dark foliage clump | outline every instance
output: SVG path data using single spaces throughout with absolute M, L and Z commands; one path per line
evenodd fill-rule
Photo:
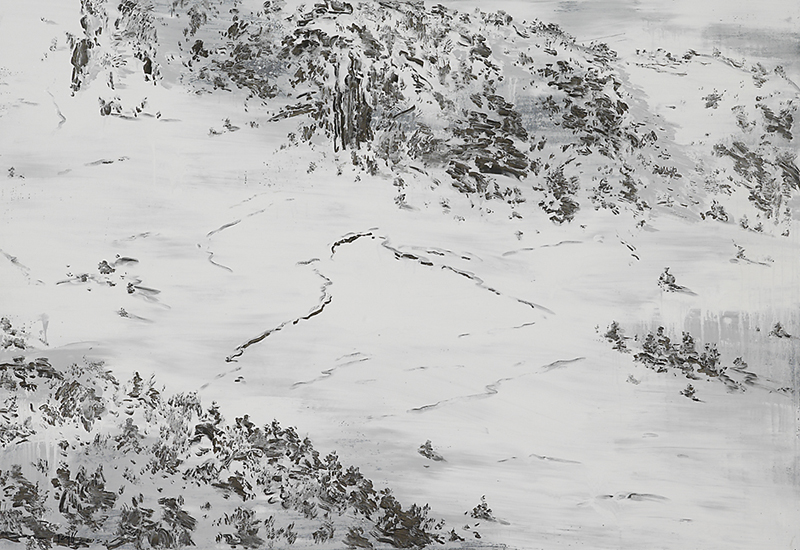
M 603 336 L 612 344 L 613 349 L 627 354 L 629 351 L 625 342 L 626 337 L 624 336 L 624 332 L 616 321 L 612 321 L 607 330 Z
M 27 338 L 27 334 L 24 330 L 13 327 L 11 321 L 6 317 L 2 317 L 0 320 L 0 349 L 6 350 L 11 349 L 24 350 L 27 346 L 26 342 Z
M 675 292 L 684 288 L 676 284 L 676 279 L 674 275 L 669 272 L 670 267 L 666 267 L 662 273 L 659 277 L 658 282 L 658 286 L 664 290 L 668 292 Z
M 435 542 L 442 542 L 441 536 L 434 533 L 434 529 L 441 530 L 443 525 L 428 516 L 430 508 L 427 504 L 421 507 L 415 504 L 405 510 L 394 497 L 389 489 L 384 489 L 380 494 L 380 501 L 379 505 L 381 512 L 371 533 L 378 542 L 387 543 L 396 548 L 420 548 Z
M 427 440 L 425 444 L 421 445 L 418 450 L 419 454 L 431 460 L 436 461 L 445 461 L 444 457 L 433 449 L 431 441 Z
M 679 393 L 695 402 L 701 401 L 696 397 L 696 391 L 694 387 L 689 383 L 686 388 Z
M 796 164 L 796 153 L 791 150 L 780 151 L 765 144 L 757 146 L 750 146 L 743 141 L 734 141 L 729 147 L 721 143 L 714 145 L 714 152 L 717 156 L 730 158 L 733 162 L 733 170 L 742 179 L 742 183 L 749 191 L 748 198 L 760 215 L 767 219 L 774 219 L 776 223 L 787 214 L 787 204 L 800 188 L 800 170 Z
M 791 336 L 784 328 L 780 322 L 776 322 L 770 332 L 769 335 L 773 337 L 782 338 L 791 338 Z
M 578 178 L 574 176 L 567 178 L 564 174 L 564 167 L 560 166 L 546 174 L 544 178 L 545 185 L 543 189 L 545 197 L 538 205 L 548 214 L 551 221 L 560 224 L 570 221 L 574 218 L 580 208 L 574 197 L 579 188 Z
M 634 353 L 634 361 L 660 373 L 680 374 L 691 380 L 716 380 L 724 383 L 730 392 L 744 392 L 746 386 L 757 385 L 758 376 L 747 370 L 747 363 L 740 357 L 735 359 L 730 367 L 723 364 L 721 355 L 714 344 L 706 343 L 699 350 L 693 336 L 687 332 L 683 332 L 679 341 L 672 341 L 666 333 L 664 327 L 658 327 L 655 332 L 648 332 L 644 338 L 636 337 L 634 341 L 641 342 L 639 351 Z M 614 349 L 624 353 L 629 351 L 624 341 L 623 332 L 618 323 L 612 322 L 604 336 L 613 345 Z
M 697 352 L 694 338 L 688 333 L 683 331 L 680 343 L 672 343 L 666 335 L 663 327 L 658 327 L 655 333 L 649 332 L 642 343 L 642 351 L 634 356 L 635 360 L 659 372 L 666 372 L 671 369 L 679 370 L 688 378 L 697 379 L 697 373 L 701 373 L 711 377 L 717 377 L 725 373 L 726 367 L 720 366 L 720 355 L 714 344 L 705 344 L 702 352 Z
M 728 214 L 723 206 L 715 200 L 713 200 L 709 210 L 700 214 L 702 219 L 711 219 L 723 222 L 727 222 L 730 221 Z
M 476 519 L 493 522 L 497 521 L 493 514 L 492 510 L 488 505 L 485 495 L 481 497 L 481 502 L 468 512 L 469 517 Z

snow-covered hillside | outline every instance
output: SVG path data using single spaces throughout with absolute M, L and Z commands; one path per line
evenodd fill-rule
M 796 548 L 800 541 L 800 382 L 796 364 L 800 326 L 798 66 L 775 45 L 759 51 L 754 42 L 772 19 L 763 15 L 734 39 L 722 23 L 698 29 L 651 6 L 606 2 L 607 14 L 580 2 L 511 2 L 477 8 L 472 2 L 299 2 L 39 0 L 5 6 L 0 13 L 0 339 L 0 547 L 229 547 Z M 774 37 L 797 36 L 782 30 L 799 16 L 789 9 L 774 18 Z M 643 32 L 642 21 L 661 21 L 668 33 Z M 720 10 L 738 18 L 743 6 Z

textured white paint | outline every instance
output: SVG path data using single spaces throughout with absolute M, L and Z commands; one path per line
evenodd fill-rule
M 407 501 L 430 502 L 435 513 L 458 526 L 483 494 L 503 524 L 481 525 L 485 540 L 518 548 L 799 548 L 800 491 L 797 398 L 761 389 L 729 395 L 721 384 L 696 382 L 701 404 L 680 396 L 687 380 L 658 374 L 611 350 L 600 334 L 613 319 L 622 322 L 629 334 L 664 325 L 673 336 L 690 329 L 700 341 L 717 341 L 727 363 L 740 354 L 775 387 L 797 386 L 797 339 L 777 342 L 765 333 L 779 319 L 790 333 L 800 335 L 799 231 L 785 239 L 745 232 L 732 225 L 692 223 L 655 211 L 641 230 L 628 217 L 584 210 L 571 225 L 555 226 L 532 208 L 523 220 L 510 220 L 503 204 L 490 216 L 450 189 L 410 193 L 411 211 L 396 208 L 390 180 L 355 175 L 344 155 L 338 177 L 329 151 L 277 150 L 289 126 L 249 129 L 239 94 L 193 97 L 179 88 L 126 90 L 132 97 L 145 92 L 153 109 L 176 122 L 143 118 L 135 122 L 99 117 L 92 88 L 70 97 L 68 51 L 62 48 L 41 59 L 54 32 L 42 16 L 76 32 L 78 5 L 44 1 L 4 4 L 0 19 L 0 173 L 12 167 L 25 177 L 0 179 L 0 248 L 27 269 L 0 258 L 0 311 L 37 334 L 44 314 L 49 321 L 42 355 L 60 348 L 104 359 L 121 378 L 136 370 L 154 374 L 172 391 L 199 390 L 204 402 L 219 401 L 228 418 L 245 413 L 261 423 L 274 417 L 310 436 L 321 450 L 332 450 Z M 626 55 L 640 47 L 709 48 L 701 29 L 718 22 L 795 31 L 800 20 L 793 2 L 746 3 L 508 2 L 490 6 L 559 21 L 579 38 L 603 38 Z M 638 68 L 624 56 L 620 64 L 651 109 L 675 129 L 675 142 L 687 147 L 709 131 L 725 133 L 698 99 L 712 88 L 737 88 L 741 74 L 714 63 L 681 79 Z M 118 254 L 140 260 L 123 270 L 159 292 L 151 300 L 100 284 L 56 284 L 70 273 L 96 273 L 97 263 Z M 276 331 L 231 363 L 224 360 L 252 337 L 311 312 L 322 296 L 323 276 L 332 299 L 323 314 Z M 698 296 L 662 293 L 655 283 L 665 265 Z M 447 462 L 427 462 L 416 451 L 429 438 Z M 208 136 L 226 117 L 243 128 L 239 132 Z M 373 233 L 341 247 L 332 256 L 330 246 L 348 233 Z M 429 259 L 433 266 L 395 257 L 388 246 Z M 755 260 L 770 264 L 734 263 L 735 241 Z M 501 294 L 494 294 L 448 268 L 470 272 Z M 444 215 L 437 201 L 448 197 L 453 210 Z M 695 108 L 666 109 L 684 100 Z M 120 308 L 141 319 L 119 317 Z M 459 8 L 482 3 L 448 2 Z M 311 160 L 321 167 L 307 175 Z M 67 120 L 60 128 L 57 107 Z M 103 158 L 114 164 L 89 165 Z

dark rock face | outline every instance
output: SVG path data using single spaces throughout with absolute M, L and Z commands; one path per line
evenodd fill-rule
M 362 144 L 369 142 L 373 136 L 371 125 L 372 109 L 364 96 L 361 74 L 361 64 L 357 57 L 351 54 L 348 61 L 344 65 L 345 74 L 341 75 L 340 65 L 335 65 L 335 73 L 336 85 L 333 99 L 334 135 L 333 139 L 335 152 L 340 149 L 360 149 Z
M 85 38 L 80 40 L 74 45 L 71 61 L 73 66 L 72 81 L 72 88 L 75 92 L 80 89 L 82 79 L 85 75 L 86 69 L 90 59 L 90 51 L 94 45 L 90 40 Z

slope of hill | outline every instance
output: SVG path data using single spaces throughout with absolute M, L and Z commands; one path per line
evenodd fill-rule
M 4 9 L 0 30 L 0 167 L 6 176 L 0 185 L 0 442 L 0 535 L 4 544 L 109 548 L 274 547 L 793 548 L 800 505 L 797 435 L 800 408 L 796 362 L 800 293 L 797 221 L 797 85 L 780 64 L 701 44 L 616 52 L 598 41 L 583 44 L 546 18 L 525 20 L 508 5 L 496 13 L 403 1 L 293 3 L 220 0 L 37 2 Z

